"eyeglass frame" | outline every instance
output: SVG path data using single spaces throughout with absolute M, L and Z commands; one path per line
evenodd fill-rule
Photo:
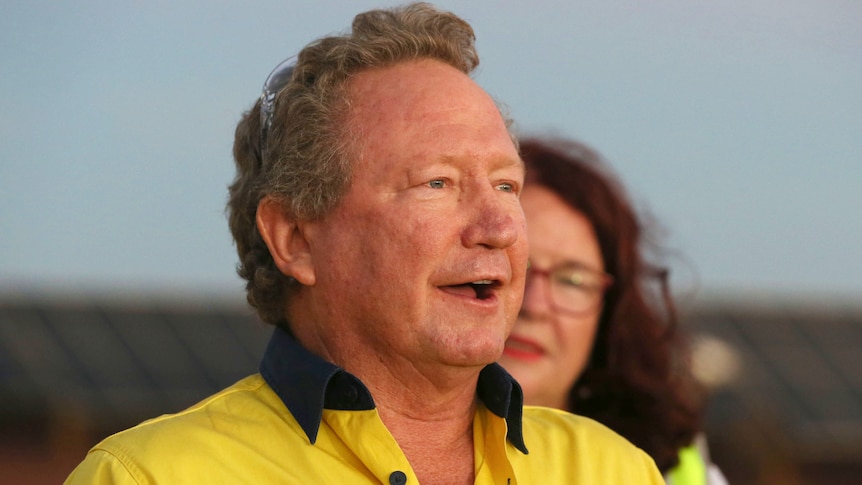
M 548 287 L 547 300 L 551 307 L 558 312 L 572 316 L 584 316 L 602 305 L 606 292 L 614 283 L 613 275 L 603 271 L 597 270 L 577 261 L 564 261 L 554 265 L 546 269 L 539 268 L 534 265 L 532 260 L 528 260 L 525 287 L 525 292 L 532 279 L 535 276 L 541 276 L 547 281 Z M 595 301 L 589 307 L 578 310 L 573 310 L 561 305 L 555 301 L 553 288 L 551 286 L 555 284 L 553 274 L 564 267 L 576 267 L 588 273 L 599 277 L 599 284 L 577 288 L 594 292 L 597 296 Z
M 275 109 L 275 103 L 278 92 L 289 82 L 297 63 L 297 56 L 294 55 L 284 60 L 276 66 L 265 80 L 260 98 L 261 103 L 260 110 L 260 147 L 261 157 L 265 150 L 267 137 L 272 123 L 272 119 Z

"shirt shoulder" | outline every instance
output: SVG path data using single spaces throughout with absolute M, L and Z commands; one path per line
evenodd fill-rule
M 190 477 L 224 473 L 240 464 L 254 466 L 254 461 L 264 461 L 269 454 L 265 444 L 274 433 L 280 433 L 280 438 L 291 437 L 299 443 L 304 437 L 297 423 L 284 408 L 279 399 L 258 374 L 248 377 L 225 389 L 178 413 L 159 416 L 108 437 L 93 447 L 64 483 L 168 483 Z M 213 460 L 219 456 L 233 457 L 229 460 Z M 222 466 L 226 470 L 215 470 L 213 465 Z
M 609 428 L 589 418 L 554 409 L 534 406 L 524 406 L 523 419 L 523 434 L 529 453 L 520 457 L 513 455 L 518 460 L 539 478 L 545 470 L 559 470 L 572 483 L 588 483 L 665 484 L 651 457 Z

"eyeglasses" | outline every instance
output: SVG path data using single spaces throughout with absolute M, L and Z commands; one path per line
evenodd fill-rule
M 276 66 L 267 78 L 264 84 L 261 96 L 260 118 L 261 128 L 261 140 L 260 147 L 262 152 L 264 151 L 267 135 L 270 128 L 275 107 L 275 101 L 277 94 L 288 82 L 296 65 L 297 60 L 296 55 L 286 59 Z
M 582 315 L 595 309 L 601 304 L 605 291 L 613 284 L 613 277 L 605 272 L 595 270 L 576 262 L 564 262 L 547 269 L 540 269 L 528 261 L 527 280 L 527 285 L 535 284 L 535 276 L 541 276 L 548 280 L 548 290 L 549 303 L 558 311 L 573 315 Z

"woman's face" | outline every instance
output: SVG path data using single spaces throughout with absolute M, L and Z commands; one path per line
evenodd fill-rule
M 596 292 L 593 305 L 578 313 L 560 312 L 559 303 L 552 300 L 549 276 L 538 272 L 575 263 L 599 272 L 604 271 L 602 255 L 593 227 L 584 215 L 572 208 L 551 190 L 537 184 L 528 185 L 522 191 L 521 202 L 526 218 L 532 271 L 528 276 L 523 303 L 518 319 L 507 341 L 500 362 L 522 386 L 526 403 L 566 409 L 569 390 L 582 372 L 589 357 L 598 325 L 601 308 L 601 292 Z

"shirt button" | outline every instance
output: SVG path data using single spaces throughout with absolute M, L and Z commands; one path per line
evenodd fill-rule
M 346 392 L 346 397 L 350 404 L 356 405 L 359 399 L 359 392 L 356 387 L 351 385 Z
M 390 485 L 402 485 L 406 484 L 407 480 L 406 474 L 401 471 L 396 471 L 391 473 L 389 477 L 389 481 Z

